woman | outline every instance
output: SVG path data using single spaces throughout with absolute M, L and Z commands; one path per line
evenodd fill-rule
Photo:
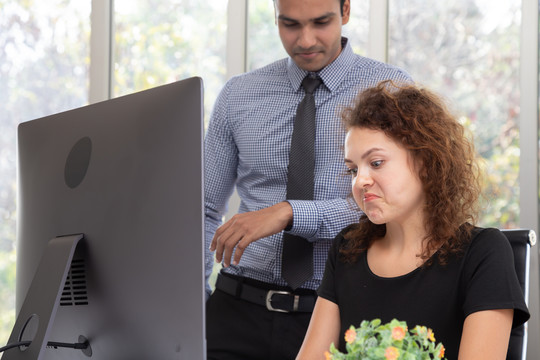
M 346 110 L 343 115 L 347 133 L 345 144 L 345 163 L 352 178 L 352 195 L 364 213 L 358 223 L 345 228 L 336 238 L 330 251 L 322 284 L 318 291 L 319 295 L 307 334 L 297 359 L 323 359 L 332 342 L 345 353 L 344 333 L 351 325 L 359 326 L 362 321 L 380 318 L 384 324 L 394 318 L 407 322 L 408 326 L 422 325 L 433 329 L 437 342 L 443 342 L 447 359 L 505 359 L 511 328 L 525 322 L 529 315 L 513 266 L 512 249 L 503 234 L 497 229 L 483 229 L 474 226 L 476 204 L 480 193 L 480 183 L 473 145 L 465 135 L 463 127 L 449 111 L 442 100 L 430 91 L 414 85 L 398 86 L 390 82 L 384 82 L 359 94 L 354 106 Z

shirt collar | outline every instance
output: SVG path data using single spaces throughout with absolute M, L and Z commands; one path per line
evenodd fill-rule
M 342 36 L 342 50 L 338 57 L 331 63 L 318 72 L 317 75 L 322 79 L 323 83 L 331 92 L 338 88 L 339 85 L 347 73 L 345 70 L 349 68 L 354 62 L 354 53 L 347 38 Z M 289 56 L 287 67 L 287 71 L 291 85 L 295 91 L 300 91 L 301 83 L 305 77 L 309 72 L 298 67 L 294 61 Z

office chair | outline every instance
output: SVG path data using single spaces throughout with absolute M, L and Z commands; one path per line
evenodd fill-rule
M 518 278 L 524 294 L 525 300 L 528 306 L 529 290 L 529 277 L 530 247 L 536 245 L 536 234 L 533 230 L 523 229 L 500 229 L 509 241 L 513 250 L 515 267 Z M 507 360 L 525 360 L 527 348 L 527 323 L 516 328 L 512 329 L 510 339 L 507 355 Z

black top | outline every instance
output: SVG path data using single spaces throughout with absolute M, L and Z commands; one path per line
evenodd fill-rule
M 478 311 L 494 309 L 514 309 L 513 328 L 529 320 L 529 313 L 514 268 L 512 248 L 504 235 L 497 229 L 489 228 L 485 229 L 477 228 L 473 231 L 472 239 L 463 255 L 451 257 L 446 265 L 441 265 L 435 260 L 431 266 L 419 268 L 405 275 L 392 278 L 383 278 L 373 274 L 368 266 L 366 252 L 362 253 L 354 263 L 344 262 L 338 250 L 346 241 L 343 236 L 346 227 L 336 238 L 330 250 L 322 283 L 318 291 L 319 296 L 338 304 L 340 309 L 341 331 L 339 349 L 345 351 L 343 334 L 352 325 L 358 327 L 363 320 L 381 319 L 384 324 L 395 318 L 401 321 L 406 321 L 410 330 L 416 325 L 422 325 L 432 329 L 437 342 L 442 342 L 446 349 L 446 358 L 451 359 L 457 358 L 464 320 L 470 314 Z

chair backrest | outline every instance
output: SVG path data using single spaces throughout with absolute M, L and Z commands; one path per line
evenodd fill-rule
M 524 294 L 525 300 L 528 306 L 529 290 L 529 279 L 530 247 L 536 244 L 536 234 L 533 230 L 525 229 L 500 229 L 509 241 L 513 250 L 516 273 Z M 527 323 L 516 328 L 512 329 L 507 356 L 507 360 L 525 360 L 527 347 Z

